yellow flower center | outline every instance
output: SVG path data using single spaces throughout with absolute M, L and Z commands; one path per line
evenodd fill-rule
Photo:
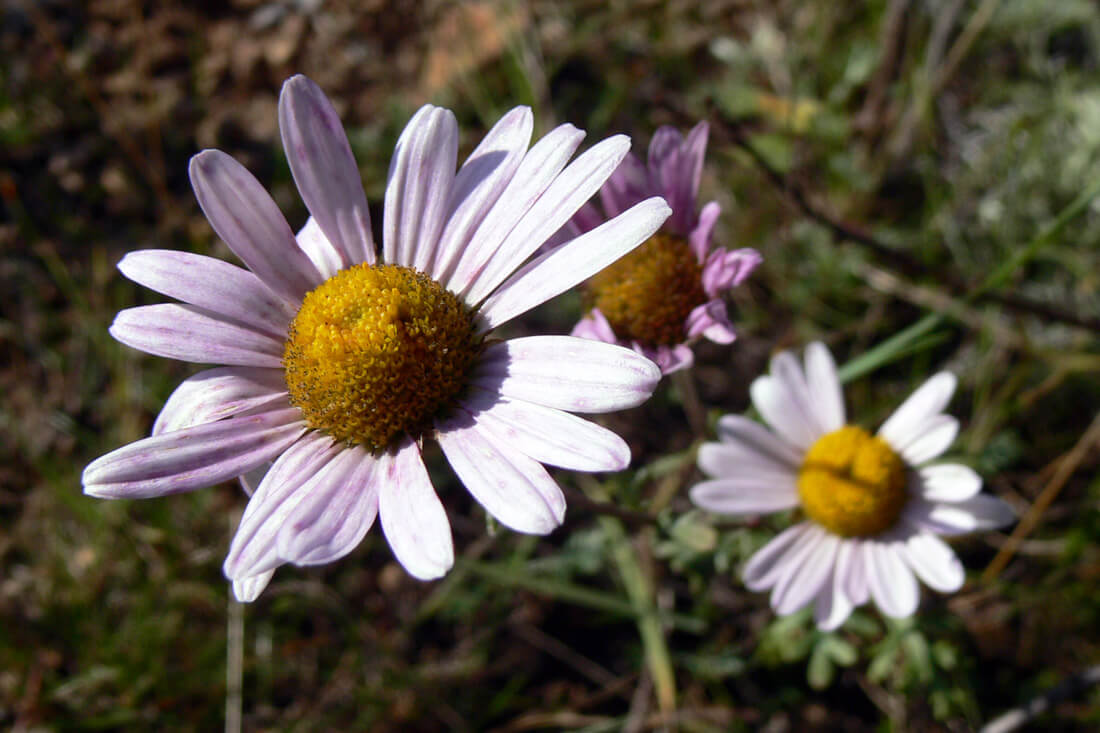
M 300 409 L 309 425 L 347 443 L 358 443 L 373 451 L 382 450 L 407 433 L 415 438 L 430 428 L 433 417 L 451 405 L 467 383 L 468 375 L 482 347 L 482 337 L 477 334 L 472 311 L 458 297 L 426 275 L 403 266 L 362 264 L 339 272 L 307 295 L 289 330 L 284 352 L 285 377 L 292 404 Z
M 685 320 L 694 308 L 705 303 L 708 299 L 702 285 L 702 268 L 686 240 L 659 232 L 634 250 L 590 279 L 587 286 L 590 305 L 599 308 L 619 339 L 637 341 L 647 346 L 675 345 L 685 340 Z
M 807 453 L 799 473 L 798 486 L 802 506 L 806 514 L 834 534 L 847 537 L 871 536 L 890 528 L 895 523 L 907 500 L 905 463 L 884 440 L 856 426 L 849 425 L 823 436 L 814 443 Z

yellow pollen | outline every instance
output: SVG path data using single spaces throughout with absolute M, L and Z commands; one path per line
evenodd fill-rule
M 873 536 L 894 525 L 907 500 L 905 464 L 885 441 L 859 427 L 848 425 L 821 437 L 809 448 L 799 473 L 798 486 L 802 507 L 808 516 L 833 533 L 845 537 Z
M 587 292 L 590 305 L 599 308 L 619 339 L 636 341 L 648 346 L 672 346 L 685 341 L 685 320 L 694 308 L 705 303 L 708 299 L 702 285 L 702 268 L 686 240 L 659 232 L 630 253 L 596 275 L 587 282 Z
M 300 409 L 309 425 L 341 441 L 357 443 L 377 453 L 408 433 L 415 439 L 430 428 L 433 417 L 451 406 L 468 381 L 469 372 L 482 348 L 482 338 L 476 332 L 472 310 L 452 293 L 425 274 L 403 266 L 363 264 L 341 271 L 308 294 L 289 329 L 283 362 L 291 403 Z

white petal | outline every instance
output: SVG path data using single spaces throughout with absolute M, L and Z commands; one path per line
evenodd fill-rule
M 341 256 L 342 268 L 365 262 L 374 263 L 374 248 L 368 207 L 358 168 L 342 125 L 334 108 L 319 87 L 300 73 L 284 82 L 279 101 L 278 114 L 280 131 L 289 166 L 302 199 L 327 239 Z
M 839 540 L 831 577 L 822 586 L 818 593 L 814 608 L 814 620 L 819 629 L 829 631 L 839 628 L 849 616 L 854 607 L 844 590 L 844 581 L 851 565 L 854 547 L 850 541 Z
M 417 446 L 413 441 L 406 439 L 396 450 L 384 452 L 380 457 L 377 469 L 380 482 L 379 516 L 383 531 L 396 558 L 411 575 L 421 580 L 429 580 L 441 577 L 453 566 L 454 558 L 450 525 L 445 511 L 435 492 Z
M 754 405 L 763 418 L 780 437 L 801 451 L 806 451 L 823 434 L 818 430 L 815 418 L 804 409 L 801 395 L 793 395 L 784 383 L 773 376 L 762 376 L 755 379 L 750 387 L 750 394 Z
M 933 503 L 914 498 L 907 503 L 903 516 L 915 527 L 938 534 L 951 536 L 979 530 L 1000 528 L 1015 521 L 1015 513 L 1007 503 L 997 497 L 979 494 L 963 501 L 947 503 Z
M 750 558 L 743 569 L 742 576 L 746 586 L 752 591 L 762 591 L 772 587 L 777 581 L 796 568 L 799 556 L 803 549 L 817 543 L 823 534 L 820 528 L 810 522 L 801 522 L 785 530 L 770 541 Z
M 447 223 L 440 238 L 439 247 L 431 276 L 455 292 L 461 291 L 450 279 L 457 262 L 473 244 L 474 235 L 495 203 L 515 185 L 514 179 L 527 151 L 533 128 L 533 117 L 530 108 L 522 106 L 513 109 L 502 117 L 470 155 L 459 170 L 454 180 Z
M 215 313 L 227 320 L 232 320 L 280 340 L 285 339 L 289 325 L 295 314 L 293 309 L 280 299 L 253 273 L 217 259 L 184 252 L 164 250 L 142 250 L 128 253 L 118 264 L 118 269 L 129 279 L 162 294 Z
M 629 447 L 618 435 L 594 423 L 557 409 L 519 400 L 510 400 L 482 390 L 476 390 L 464 402 L 465 407 L 475 413 L 478 423 L 494 434 L 500 442 L 542 463 L 578 471 L 619 471 L 629 466 L 631 455 Z
M 950 447 L 958 433 L 959 426 L 957 421 L 954 417 L 944 414 L 939 414 L 929 418 L 920 424 L 920 431 L 910 435 L 908 441 L 888 441 L 909 465 L 915 466 L 939 456 Z
M 955 390 L 957 381 L 954 375 L 948 372 L 940 372 L 929 379 L 910 396 L 886 421 L 878 431 L 878 435 L 887 441 L 900 452 L 902 447 L 927 431 L 925 426 L 928 421 L 943 412 Z
M 483 330 L 488 331 L 569 289 L 605 268 L 641 244 L 653 234 L 672 212 L 662 198 L 652 198 L 638 204 L 630 210 L 571 241 L 539 257 L 513 274 L 486 300 L 479 311 L 484 320 Z
M 695 504 L 708 511 L 720 514 L 742 515 L 747 514 L 763 514 L 791 509 L 798 505 L 799 501 L 796 487 L 791 484 L 781 484 L 769 483 L 756 476 L 741 476 L 741 477 L 704 481 L 692 487 L 690 491 L 690 498 Z
M 866 603 L 870 597 L 868 574 L 869 561 L 866 557 L 873 543 L 857 539 L 849 539 L 845 544 L 851 548 L 849 557 L 838 558 L 838 581 L 842 586 L 845 596 L 856 606 Z M 846 563 L 846 567 L 840 564 L 841 559 Z
M 230 248 L 272 291 L 290 304 L 297 306 L 305 294 L 323 280 L 314 265 L 299 247 L 293 233 L 278 207 L 264 188 L 242 165 L 223 152 L 216 150 L 206 150 L 191 158 L 189 172 L 196 198 L 214 230 Z
M 291 511 L 304 497 L 311 483 L 316 481 L 327 465 L 345 450 L 330 437 L 318 431 L 311 431 L 276 459 L 260 483 L 247 505 L 223 566 L 223 571 L 229 579 L 237 581 L 270 571 L 284 563 L 277 553 L 277 537 Z
M 485 430 L 475 418 L 462 414 L 437 424 L 436 438 L 454 471 L 476 500 L 500 522 L 516 531 L 531 534 L 546 535 L 560 525 L 564 518 L 565 501 L 560 488 L 538 462 L 519 452 L 511 449 L 508 443 L 498 441 L 493 433 Z
M 717 430 L 719 438 L 727 444 L 738 445 L 746 451 L 759 454 L 778 466 L 784 466 L 796 472 L 803 461 L 803 454 L 781 439 L 759 423 L 739 415 L 725 415 L 718 420 Z
M 869 542 L 864 556 L 868 564 L 867 569 L 870 592 L 880 610 L 889 617 L 902 618 L 910 616 L 915 612 L 919 602 L 919 588 L 913 573 L 908 566 L 901 558 L 892 542 Z
M 920 468 L 921 495 L 927 500 L 934 502 L 952 502 L 963 501 L 977 495 L 982 485 L 982 479 L 974 470 L 967 466 L 958 464 L 942 464 Z
M 307 430 L 296 407 L 254 415 L 231 418 L 141 440 L 124 446 L 95 460 L 85 468 L 82 479 L 85 493 L 101 498 L 146 498 L 183 492 L 210 486 L 237 477 L 270 460 L 293 444 Z
M 573 215 L 606 181 L 629 149 L 629 138 L 619 135 L 600 142 L 582 154 L 551 181 L 495 249 L 494 255 L 485 262 L 484 269 L 466 293 L 468 302 L 477 303 L 492 292 L 532 254 L 570 219 Z M 531 182 L 542 187 L 549 173 L 555 172 L 552 168 Z M 563 149 L 550 151 L 554 161 L 560 160 Z
M 301 489 L 302 497 L 288 512 L 276 538 L 277 553 L 281 559 L 300 565 L 317 565 L 331 562 L 351 552 L 360 542 L 373 523 L 378 508 L 378 482 L 375 478 L 376 460 L 360 446 L 346 448 L 319 473 L 317 479 Z
M 223 367 L 200 372 L 184 380 L 168 398 L 155 421 L 152 431 L 154 436 L 218 420 L 261 407 L 273 407 L 273 403 L 284 402 L 283 408 L 288 406 L 286 385 L 281 370 L 244 367 Z
M 147 353 L 190 362 L 273 368 L 282 368 L 283 345 L 272 337 L 246 327 L 222 320 L 210 312 L 193 306 L 169 303 L 128 308 L 119 312 L 108 331 L 116 340 Z
M 840 429 L 845 423 L 845 412 L 842 392 L 834 359 L 828 349 L 820 342 L 813 342 L 807 347 L 804 355 L 806 378 L 812 406 L 815 410 L 819 427 L 826 433 Z
M 412 267 L 424 272 L 430 272 L 432 263 L 449 205 L 457 158 L 458 130 L 455 118 L 451 110 L 425 105 L 414 115 L 399 138 L 392 161 L 385 195 L 383 229 L 384 262 Z
M 953 592 L 961 588 L 965 580 L 965 572 L 963 566 L 949 546 L 936 536 L 928 533 L 914 533 L 904 544 L 897 546 L 901 556 L 916 573 L 924 583 L 935 590 L 942 592 Z
M 336 249 L 324 234 L 315 218 L 310 215 L 305 225 L 301 228 L 296 236 L 299 246 L 316 267 L 323 278 L 327 280 L 344 268 L 344 255 Z
M 772 459 L 767 455 L 747 449 L 741 443 L 704 443 L 700 448 L 697 461 L 699 467 L 706 475 L 718 478 L 731 477 L 752 477 L 758 479 L 761 484 L 777 483 L 794 488 L 797 477 L 797 470 Z
M 250 603 L 256 600 L 269 583 L 274 574 L 274 570 L 269 570 L 259 574 L 232 581 L 232 586 L 234 595 L 237 601 L 243 603 Z
M 469 240 L 468 244 L 458 255 L 459 260 L 447 282 L 449 289 L 463 295 L 471 303 L 477 303 L 470 291 L 491 264 L 505 239 L 563 169 L 584 137 L 584 132 L 567 123 L 556 128 L 539 140 L 526 154 L 508 185 Z M 477 288 L 476 297 L 483 297 L 499 283 L 499 278 L 488 278 Z
M 778 615 L 789 615 L 810 603 L 831 579 L 835 558 L 840 542 L 836 536 L 823 532 L 817 542 L 812 544 L 795 571 L 780 579 L 773 589 L 771 596 L 771 605 Z

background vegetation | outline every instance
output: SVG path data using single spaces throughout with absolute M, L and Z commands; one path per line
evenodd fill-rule
M 224 724 L 249 730 L 969 730 L 1053 689 L 1041 728 L 1090 730 L 1100 726 L 1100 695 L 1082 677 L 1100 660 L 1098 417 L 1100 413 L 1100 203 L 1100 10 L 1090 0 L 975 0 L 570 2 L 239 0 L 197 3 L 45 0 L 0 7 L 0 539 L 0 727 L 18 730 L 213 730 Z M 842 362 L 906 332 L 848 387 L 849 412 L 871 427 L 933 370 L 949 368 L 961 377 L 953 408 L 965 425 L 954 451 L 1024 518 L 1014 538 L 994 532 L 954 543 L 972 575 L 952 598 L 925 591 L 919 616 L 899 625 L 863 608 L 836 634 L 817 633 L 804 614 L 780 620 L 736 579 L 740 564 L 782 525 L 719 520 L 690 511 L 685 489 L 697 478 L 692 450 L 709 432 L 691 421 L 692 390 L 665 382 L 649 405 L 606 420 L 633 445 L 635 468 L 614 477 L 559 476 L 572 494 L 566 526 L 544 540 L 495 529 L 439 459 L 433 473 L 453 523 L 459 562 L 445 581 L 421 584 L 398 568 L 377 529 L 350 558 L 320 569 L 283 568 L 260 600 L 246 609 L 230 602 L 220 566 L 245 498 L 233 484 L 157 501 L 109 502 L 83 497 L 78 476 L 89 459 L 146 434 L 162 401 L 192 367 L 123 348 L 106 333 L 117 309 L 158 299 L 121 278 L 113 266 L 128 249 L 162 247 L 229 256 L 197 209 L 185 176 L 188 157 L 212 145 L 237 156 L 267 184 L 294 225 L 305 220 L 278 143 L 275 102 L 282 80 L 296 71 L 312 76 L 336 101 L 350 134 L 372 205 L 381 201 L 392 143 L 413 110 L 427 100 L 454 108 L 467 152 L 500 113 L 519 102 L 534 106 L 539 133 L 566 119 L 589 130 L 589 141 L 627 131 L 640 153 L 658 125 L 713 124 L 703 195 L 721 201 L 720 243 L 760 249 L 765 265 L 732 298 L 742 337 L 730 347 L 702 346 L 690 381 L 709 418 L 747 408 L 747 386 L 774 350 L 824 338 Z M 525 327 L 566 333 L 579 312 L 579 299 L 567 296 L 537 312 Z M 621 517 L 596 509 L 591 501 L 614 501 Z

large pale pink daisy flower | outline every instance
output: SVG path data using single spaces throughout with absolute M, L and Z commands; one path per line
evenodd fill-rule
M 964 582 L 963 566 L 941 536 L 999 527 L 1014 520 L 1010 507 L 999 498 L 980 494 L 982 480 L 970 467 L 951 463 L 931 463 L 951 445 L 958 431 L 958 420 L 943 412 L 956 388 L 956 377 L 944 371 L 930 378 L 893 413 L 875 435 L 846 422 L 842 393 L 833 358 L 823 343 L 813 343 L 806 349 L 804 369 L 789 351 L 773 358 L 769 375 L 757 378 L 750 387 L 752 402 L 771 430 L 742 416 L 726 415 L 718 421 L 720 442 L 703 444 L 698 457 L 699 468 L 714 479 L 693 486 L 690 497 L 700 507 L 719 514 L 750 515 L 800 508 L 806 519 L 787 529 L 754 554 L 743 570 L 744 583 L 753 591 L 771 590 L 771 606 L 782 616 L 813 603 L 816 624 L 825 630 L 840 627 L 853 608 L 871 600 L 889 617 L 908 617 L 916 611 L 919 599 L 918 578 L 939 592 L 955 592 Z
M 747 248 L 731 251 L 712 247 L 711 234 L 721 209 L 717 201 L 706 204 L 698 214 L 696 206 L 708 135 L 708 124 L 700 121 L 685 139 L 675 127 L 659 127 L 651 141 L 646 164 L 630 153 L 600 191 L 603 214 L 591 203 L 585 205 L 570 222 L 569 233 L 588 231 L 650 196 L 663 196 L 674 211 L 661 230 L 640 247 L 588 281 L 585 290 L 591 308 L 573 330 L 575 336 L 626 345 L 656 361 L 665 374 L 688 367 L 693 363 L 692 343 L 702 337 L 725 345 L 736 337 L 721 295 L 747 278 L 762 259 L 755 250 Z
M 521 533 L 546 534 L 562 522 L 566 505 L 561 491 L 543 464 L 583 471 L 618 471 L 630 462 L 629 448 L 617 435 L 569 412 L 595 413 L 635 406 L 649 397 L 661 375 L 652 362 L 627 349 L 561 335 L 494 340 L 492 330 L 592 275 L 651 236 L 671 212 L 663 200 L 653 197 L 546 255 L 530 257 L 602 184 L 629 150 L 627 137 L 608 138 L 568 164 L 585 133 L 562 124 L 530 147 L 532 113 L 516 107 L 495 125 L 456 173 L 458 129 L 452 112 L 428 105 L 416 112 L 397 143 L 385 196 L 382 251 L 376 254 L 364 191 L 346 136 L 330 102 L 313 82 L 299 75 L 286 82 L 279 103 L 280 129 L 293 176 L 311 217 L 297 238 L 264 188 L 242 166 L 221 151 L 207 150 L 193 157 L 189 173 L 198 200 L 214 229 L 248 269 L 194 254 L 159 250 L 131 252 L 118 265 L 127 278 L 181 301 L 120 311 L 110 331 L 117 340 L 152 354 L 220 366 L 187 378 L 167 400 L 150 436 L 93 461 L 82 474 L 86 493 L 104 498 L 142 498 L 185 492 L 262 470 L 223 567 L 240 599 L 255 599 L 279 564 L 313 565 L 331 562 L 353 550 L 378 516 L 393 553 L 410 574 L 423 580 L 441 576 L 454 564 L 450 525 L 420 456 L 425 439 L 434 439 L 466 488 L 501 523 Z

